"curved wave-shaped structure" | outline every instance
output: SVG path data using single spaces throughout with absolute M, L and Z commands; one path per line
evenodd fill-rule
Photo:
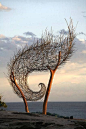
M 19 50 L 17 54 L 15 55 L 14 56 L 11 60 L 9 64 L 9 77 L 10 75 L 13 79 L 12 73 L 14 74 L 17 84 L 18 84 L 22 91 L 25 96 L 26 100 L 33 101 L 39 100 L 40 99 L 45 95 L 46 89 L 45 85 L 42 83 L 38 84 L 41 86 L 41 89 L 37 92 L 32 91 L 28 85 L 27 82 L 28 75 L 34 71 L 47 71 L 48 69 L 49 68 L 53 70 L 54 70 L 58 62 L 58 55 L 60 50 L 61 52 L 61 58 L 60 65 L 65 62 L 66 58 L 67 60 L 70 55 L 71 55 L 72 51 L 72 49 L 71 49 L 73 45 L 72 41 L 73 41 L 75 37 L 74 33 L 74 29 L 72 25 L 68 26 L 69 34 L 64 36 L 62 35 L 61 34 L 59 38 L 54 36 L 53 35 L 53 34 L 45 32 L 45 35 L 38 41 L 30 46 L 31 47 L 26 46 L 23 50 Z M 11 79 L 10 82 L 16 94 L 20 97 L 22 97 L 20 92 L 19 90 L 14 83 L 13 83 Z

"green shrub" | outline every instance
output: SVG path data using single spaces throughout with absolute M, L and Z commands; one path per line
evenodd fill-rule
M 1 101 L 2 96 L 0 96 L 0 107 L 2 107 L 6 108 L 7 107 L 6 103 Z

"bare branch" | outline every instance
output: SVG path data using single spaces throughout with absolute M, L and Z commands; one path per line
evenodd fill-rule
M 54 71 L 56 71 L 60 63 L 61 57 L 61 51 L 59 51 L 58 60 L 58 62 L 56 66 Z

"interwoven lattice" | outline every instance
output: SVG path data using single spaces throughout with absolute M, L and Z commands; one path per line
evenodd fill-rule
M 38 84 L 41 86 L 41 89 L 37 92 L 32 91 L 28 85 L 27 83 L 27 79 L 29 74 L 30 73 L 34 71 L 48 71 L 46 70 L 50 69 L 54 70 L 56 68 L 58 61 L 58 55 L 60 50 L 61 52 L 61 56 L 60 65 L 64 63 L 66 61 L 73 51 L 72 49 L 73 47 L 73 41 L 75 37 L 74 31 L 76 30 L 73 27 L 72 20 L 70 20 L 70 24 L 68 26 L 68 34 L 66 35 L 62 34 L 58 37 L 59 36 L 54 36 L 53 34 L 46 31 L 45 32 L 41 39 L 39 40 L 35 43 L 30 46 L 27 46 L 23 49 L 18 51 L 18 52 L 11 60 L 8 66 L 9 70 L 9 79 L 11 75 L 11 77 L 13 77 L 12 73 L 14 74 L 17 84 L 18 84 L 25 96 L 26 100 L 33 101 L 35 101 L 41 99 L 44 95 L 46 91 L 46 88 L 44 84 L 42 83 Z M 13 83 L 11 79 L 10 82 L 16 94 L 20 97 L 22 97 L 20 92 L 14 83 Z

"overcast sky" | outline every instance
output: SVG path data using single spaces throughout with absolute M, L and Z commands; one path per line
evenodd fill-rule
M 7 64 L 10 60 L 10 59 L 17 50 L 22 47 L 26 44 L 31 45 L 34 41 L 34 37 L 36 41 L 36 39 L 41 37 L 42 31 L 46 30 L 46 26 L 50 31 L 51 27 L 53 28 L 53 33 L 56 34 L 64 29 L 65 33 L 67 30 L 67 25 L 65 21 L 65 17 L 69 23 L 70 17 L 74 20 L 73 21 L 75 27 L 78 21 L 78 24 L 76 30 L 77 36 L 75 39 L 75 51 L 69 61 L 59 69 L 57 71 L 54 78 L 52 87 L 49 99 L 49 101 L 86 101 L 86 0 L 34 0 L 0 0 L 0 92 L 3 96 L 4 101 L 8 102 L 12 102 L 23 101 L 15 94 L 14 94 L 13 90 L 8 81 L 6 76 L 7 74 Z M 39 90 L 38 84 L 42 82 L 43 83 L 45 83 L 46 87 L 49 79 L 49 72 L 45 73 L 46 72 L 42 72 L 38 73 L 32 73 L 29 77 L 28 82 L 30 86 L 31 89 L 35 90 Z M 43 101 L 44 97 L 42 100 Z

